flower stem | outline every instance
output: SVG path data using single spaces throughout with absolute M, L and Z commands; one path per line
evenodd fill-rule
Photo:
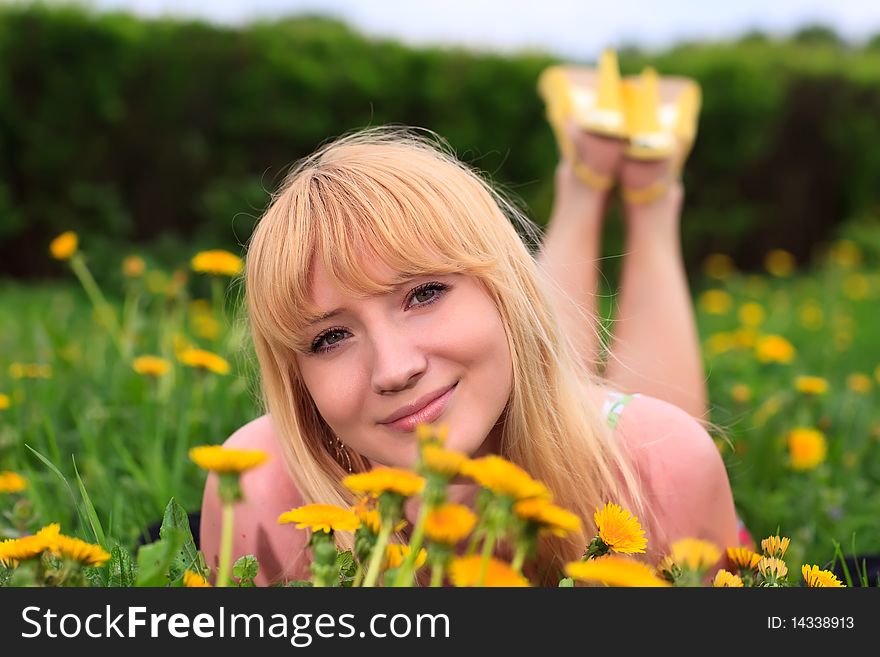
M 465 554 L 465 556 L 472 556 L 475 552 L 480 539 L 482 537 L 486 534 L 484 530 L 477 530 L 474 531 Z
M 410 542 L 410 550 L 404 562 L 398 570 L 394 583 L 394 587 L 404 587 L 409 586 L 412 582 L 415 568 L 414 565 L 417 559 L 423 541 L 424 529 L 427 517 L 431 510 L 431 505 L 423 500 Z
M 487 533 L 483 544 L 482 557 L 479 576 L 477 584 L 478 587 L 484 586 L 485 578 L 487 573 L 489 562 L 494 550 L 496 539 L 496 532 L 491 528 Z
M 517 545 L 514 557 L 511 566 L 517 573 L 522 574 L 522 566 L 526 555 L 527 549 L 524 541 L 519 541 Z
M 430 587 L 438 587 L 442 586 L 444 570 L 442 563 L 441 564 L 437 564 L 432 567 L 431 576 Z
M 233 532 L 234 511 L 232 502 L 224 502 L 223 509 L 223 518 L 221 540 L 221 547 L 219 559 L 219 571 L 216 584 L 217 587 L 224 587 L 228 585 L 231 559 Z
M 211 280 L 212 296 L 212 304 L 222 319 L 225 319 L 225 301 L 223 283 L 217 276 L 212 276 Z
M 387 544 L 393 527 L 394 521 L 383 518 L 378 537 L 372 551 L 367 575 L 362 587 L 373 587 L 377 581 L 385 555 Z
M 362 580 L 363 582 L 365 572 L 362 564 L 358 562 L 356 573 L 351 587 L 357 587 L 361 586 Z
M 99 287 L 90 272 L 81 256 L 77 252 L 69 261 L 72 270 L 79 280 L 96 311 L 110 333 L 116 347 L 123 358 L 128 358 L 122 338 L 122 332 L 112 309 L 104 297 Z

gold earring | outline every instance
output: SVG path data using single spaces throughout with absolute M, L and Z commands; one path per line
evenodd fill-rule
M 328 440 L 326 444 L 328 449 L 335 460 L 349 473 L 353 473 L 352 459 L 347 447 L 335 436 L 330 440 Z

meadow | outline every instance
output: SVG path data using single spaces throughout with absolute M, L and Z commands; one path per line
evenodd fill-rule
M 50 284 L 0 283 L 0 470 L 20 473 L 29 483 L 23 495 L 0 498 L 0 538 L 12 538 L 57 521 L 65 532 L 105 546 L 134 550 L 174 497 L 188 512 L 198 512 L 205 476 L 187 456 L 191 446 L 220 443 L 237 428 L 260 413 L 256 365 L 241 312 L 237 257 L 229 255 L 207 265 L 196 258 L 172 271 L 156 267 L 138 254 L 121 255 L 116 277 L 96 282 L 87 269 L 88 244 L 58 258 L 60 280 Z M 730 257 L 716 253 L 707 258 L 693 291 L 706 362 L 714 427 L 711 432 L 727 466 L 740 514 L 756 540 L 777 533 L 793 539 L 786 559 L 796 572 L 804 562 L 828 567 L 836 556 L 880 554 L 880 414 L 877 403 L 880 380 L 880 336 L 877 331 L 877 301 L 880 294 L 877 229 L 860 229 L 817 250 L 811 263 L 796 263 L 790 252 L 767 252 L 763 271 L 741 272 Z M 609 319 L 615 300 L 608 294 L 602 313 Z

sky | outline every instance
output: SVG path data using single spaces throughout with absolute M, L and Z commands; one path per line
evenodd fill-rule
M 880 31 L 880 0 L 737 0 L 733 2 L 705 0 L 529 0 L 290 0 L 60 0 L 84 4 L 97 9 L 123 9 L 147 16 L 165 15 L 195 17 L 223 24 L 239 24 L 252 20 L 307 13 L 318 13 L 339 18 L 365 34 L 395 38 L 410 44 L 445 44 L 508 52 L 524 49 L 539 50 L 577 59 L 592 59 L 605 47 L 638 45 L 646 49 L 659 49 L 681 40 L 733 38 L 754 29 L 783 36 L 808 23 L 820 23 L 830 26 L 847 39 L 859 42 Z

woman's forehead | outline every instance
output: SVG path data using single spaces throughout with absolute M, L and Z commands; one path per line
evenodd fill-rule
M 320 307 L 325 309 L 337 299 L 351 297 L 348 293 L 341 289 L 325 267 L 321 259 L 316 258 L 310 270 L 309 283 L 309 295 L 313 302 Z M 375 281 L 383 284 L 396 285 L 407 278 L 403 272 L 392 267 L 377 258 L 365 258 L 360 261 L 360 272 L 366 280 Z

